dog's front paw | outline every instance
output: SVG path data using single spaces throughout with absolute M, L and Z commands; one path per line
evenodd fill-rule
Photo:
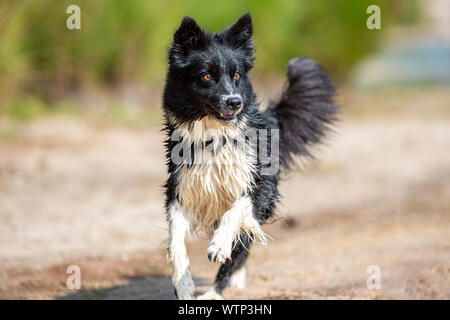
M 222 296 L 218 293 L 217 293 L 215 289 L 210 289 L 210 290 L 201 295 L 196 298 L 198 300 L 224 300 Z
M 179 300 L 193 300 L 194 296 L 195 286 L 190 273 L 188 269 L 186 271 L 179 280 L 174 282 L 174 289 L 176 297 Z
M 224 244 L 226 243 L 221 244 L 216 241 L 213 239 L 209 246 L 207 250 L 209 260 L 212 262 L 220 263 L 221 264 L 225 263 L 228 259 L 231 259 L 231 250 L 232 252 L 231 244 Z

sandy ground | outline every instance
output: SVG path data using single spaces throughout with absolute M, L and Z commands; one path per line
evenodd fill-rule
M 333 139 L 317 153 L 322 162 L 308 163 L 286 175 L 281 187 L 283 198 L 277 211 L 280 220 L 264 228 L 274 238 L 267 247 L 255 246 L 249 259 L 247 289 L 230 289 L 225 292 L 226 299 L 357 299 L 450 298 L 450 151 L 450 117 L 395 117 L 391 119 L 372 117 L 344 117 Z M 163 210 L 162 184 L 166 176 L 161 145 L 162 136 L 157 126 L 142 130 L 120 127 L 97 127 L 81 119 L 51 117 L 34 121 L 24 127 L 14 140 L 0 140 L 0 299 L 173 299 L 173 295 L 164 251 L 167 227 Z M 211 286 L 217 267 L 206 259 L 208 241 L 194 237 L 188 242 L 193 273 L 199 293 Z M 69 290 L 66 286 L 68 265 L 79 265 L 82 273 L 82 290 Z M 381 271 L 381 290 L 368 290 L 366 283 L 368 276 L 367 267 L 377 265 Z

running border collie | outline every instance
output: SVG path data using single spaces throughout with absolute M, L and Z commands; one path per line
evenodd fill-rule
M 231 285 L 243 288 L 245 281 L 245 265 L 253 241 L 266 243 L 267 236 L 260 227 L 272 216 L 279 197 L 278 184 L 281 172 L 291 167 L 295 156 L 311 156 L 310 146 L 322 142 L 336 118 L 338 110 L 333 101 L 335 89 L 326 72 L 318 63 L 306 58 L 295 58 L 289 61 L 287 68 L 288 83 L 279 101 L 270 103 L 267 109 L 261 113 L 251 82 L 249 73 L 253 66 L 255 49 L 252 41 L 253 29 L 251 15 L 247 13 L 238 19 L 236 23 L 219 33 L 208 33 L 201 29 L 193 18 L 185 17 L 176 31 L 168 55 L 168 69 L 163 99 L 165 142 L 168 171 L 168 177 L 165 187 L 165 206 L 169 227 L 168 257 L 172 265 L 172 279 L 176 297 L 180 299 L 193 299 L 195 288 L 191 275 L 185 243 L 187 233 L 204 231 L 212 237 L 207 252 L 208 260 L 221 264 L 213 288 L 198 298 L 221 299 L 223 290 Z

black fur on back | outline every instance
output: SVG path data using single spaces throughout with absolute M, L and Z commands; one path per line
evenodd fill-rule
M 332 100 L 336 90 L 328 75 L 327 71 L 315 61 L 307 58 L 300 57 L 289 60 L 288 67 L 288 85 L 281 98 L 278 103 L 272 103 L 265 112 L 265 116 L 268 121 L 276 123 L 276 127 L 280 128 L 280 162 L 283 167 L 287 168 L 291 165 L 295 155 L 312 157 L 310 147 L 315 144 L 321 143 L 330 129 L 332 124 L 336 121 L 338 109 Z

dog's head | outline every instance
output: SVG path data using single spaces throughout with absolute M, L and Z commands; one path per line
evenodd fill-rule
M 253 60 L 254 48 L 252 40 L 253 29 L 251 17 L 248 13 L 239 18 L 235 24 L 219 33 L 210 34 L 203 31 L 198 25 L 195 20 L 186 16 L 175 33 L 172 46 L 169 51 L 169 69 L 164 96 L 164 106 L 169 109 L 172 115 L 183 121 L 197 120 L 208 115 L 229 124 L 237 122 L 254 102 L 254 97 L 248 73 L 253 66 Z

